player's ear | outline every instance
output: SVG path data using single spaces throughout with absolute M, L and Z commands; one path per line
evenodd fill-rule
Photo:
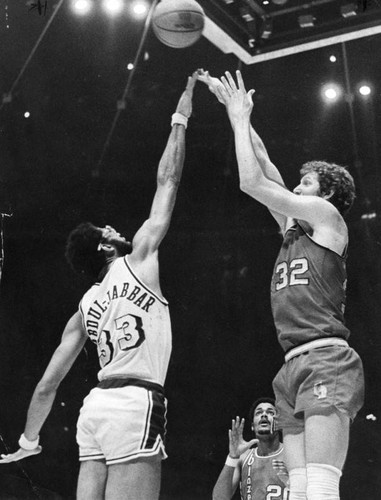
M 108 243 L 102 242 L 100 243 L 99 244 L 97 250 L 105 252 L 106 256 L 111 256 L 115 254 L 116 250 L 114 246 Z
M 327 200 L 328 200 L 333 196 L 335 191 L 332 189 L 327 193 L 322 195 L 323 198 Z

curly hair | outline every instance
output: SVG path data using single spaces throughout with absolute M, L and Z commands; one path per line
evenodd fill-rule
M 302 177 L 308 173 L 313 172 L 317 173 L 320 186 L 320 191 L 322 195 L 328 195 L 332 193 L 332 196 L 328 199 L 338 210 L 344 217 L 346 215 L 352 206 L 356 196 L 355 193 L 355 187 L 353 178 L 346 169 L 347 168 L 336 164 L 323 161 L 311 161 L 303 164 L 300 171 Z
M 65 255 L 66 259 L 74 271 L 78 273 L 86 275 L 96 280 L 99 274 L 106 263 L 104 252 L 98 251 L 98 246 L 102 238 L 102 231 L 91 223 L 87 222 L 78 225 L 69 235 L 66 244 Z

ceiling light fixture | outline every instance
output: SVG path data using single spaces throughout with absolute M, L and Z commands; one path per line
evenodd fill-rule
M 75 14 L 80 15 L 85 15 L 89 13 L 92 10 L 93 6 L 93 2 L 89 0 L 73 0 L 71 3 L 71 8 Z
M 308 14 L 306 15 L 300 15 L 298 18 L 299 26 L 302 28 L 309 28 L 314 27 L 315 23 L 315 19 L 313 15 Z
M 342 5 L 340 8 L 340 10 L 342 17 L 346 18 L 356 16 L 357 14 L 357 5 L 354 3 L 348 3 L 350 4 Z
M 112 16 L 113 16 L 117 15 L 121 13 L 124 7 L 123 0 L 103 0 L 102 5 L 103 10 L 108 14 Z
M 273 22 L 272 18 L 268 17 L 269 18 L 263 18 L 263 23 L 261 27 L 261 35 L 260 33 L 261 38 L 266 40 L 270 38 L 273 32 Z

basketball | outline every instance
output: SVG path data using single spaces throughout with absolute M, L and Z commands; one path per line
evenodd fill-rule
M 182 48 L 187 47 L 195 43 L 201 36 L 204 26 L 204 12 L 201 6 L 194 0 L 162 0 L 156 7 L 153 14 L 152 23 L 154 33 L 161 42 L 170 47 L 175 48 Z

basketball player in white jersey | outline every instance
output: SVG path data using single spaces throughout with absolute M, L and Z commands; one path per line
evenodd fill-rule
M 275 430 L 274 424 L 276 416 L 275 401 L 271 398 L 259 398 L 250 408 L 249 417 L 251 424 L 251 429 L 257 437 L 247 442 L 243 439 L 244 419 L 237 418 L 232 420 L 232 427 L 229 431 L 229 454 L 213 490 L 213 500 L 231 500 L 240 485 L 241 500 L 266 500 L 270 498 L 274 500 L 288 500 L 288 474 L 283 461 L 283 448 L 280 438 L 280 433 Z
M 81 224 L 69 236 L 66 252 L 67 258 L 75 270 L 86 273 L 94 278 L 95 283 L 83 297 L 78 311 L 67 323 L 61 341 L 35 390 L 29 407 L 26 425 L 19 441 L 20 449 L 15 453 L 2 456 L 1 464 L 16 461 L 40 452 L 39 432 L 51 409 L 58 387 L 89 338 L 97 345 L 100 365 L 99 385 L 85 398 L 77 424 L 77 440 L 79 447 L 80 468 L 77 490 L 77 500 L 127 499 L 132 500 L 153 500 L 159 498 L 162 459 L 166 457 L 164 442 L 166 415 L 166 402 L 163 391 L 171 350 L 171 327 L 167 301 L 163 296 L 159 281 L 158 249 L 169 227 L 184 163 L 185 151 L 185 132 L 192 109 L 192 96 L 197 77 L 192 75 L 172 117 L 172 129 L 158 168 L 157 187 L 149 217 L 135 235 L 131 244 L 110 226 L 96 227 L 89 223 Z

